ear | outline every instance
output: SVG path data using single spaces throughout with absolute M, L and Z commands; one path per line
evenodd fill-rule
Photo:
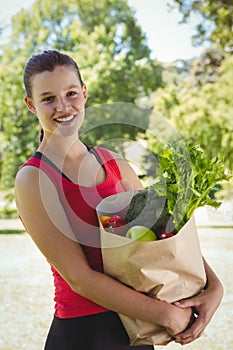
M 83 95 L 86 103 L 87 99 L 87 86 L 84 84 L 82 88 L 83 88 Z
M 25 104 L 26 104 L 28 109 L 34 114 L 36 114 L 36 109 L 33 102 L 32 98 L 31 98 L 27 96 L 25 96 L 24 99 Z

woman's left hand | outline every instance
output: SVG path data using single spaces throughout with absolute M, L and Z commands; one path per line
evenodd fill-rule
M 200 337 L 203 333 L 205 329 L 221 302 L 223 295 L 223 287 L 221 283 L 213 271 L 204 259 L 204 264 L 206 272 L 207 278 L 207 283 L 205 288 L 202 292 L 195 296 L 189 299 L 179 301 L 173 304 L 177 306 L 183 308 L 192 307 L 196 316 L 192 324 L 184 331 L 176 335 L 175 342 L 179 343 L 183 345 L 190 343 Z

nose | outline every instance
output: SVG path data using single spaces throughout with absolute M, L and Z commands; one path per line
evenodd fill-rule
M 68 103 L 67 99 L 63 98 L 61 98 L 57 100 L 56 109 L 59 112 L 67 111 L 66 110 L 69 105 L 69 101 Z

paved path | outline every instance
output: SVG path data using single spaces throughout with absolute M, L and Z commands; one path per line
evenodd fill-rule
M 42 350 L 45 337 L 52 317 L 53 309 L 53 298 L 52 293 L 53 289 L 49 266 L 30 238 L 26 233 L 22 235 L 0 235 L 0 307 L 1 311 L 0 318 L 0 350 Z M 166 348 L 168 350 L 185 349 L 200 350 L 228 350 L 233 348 L 233 282 L 232 277 L 233 255 L 233 229 L 222 228 L 216 229 L 198 228 L 203 254 L 221 278 L 224 284 L 225 292 L 223 303 L 215 315 L 204 336 L 199 340 L 191 344 L 184 347 L 171 343 Z M 14 228 L 21 228 L 19 221 L 13 223 Z M 156 347 L 156 349 L 166 349 L 163 347 Z M 4 228 L 2 222 L 0 228 Z

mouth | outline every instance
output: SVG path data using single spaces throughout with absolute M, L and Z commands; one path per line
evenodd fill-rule
M 64 123 L 72 121 L 75 117 L 75 115 L 68 115 L 66 116 L 61 116 L 54 119 L 56 122 L 60 123 Z

